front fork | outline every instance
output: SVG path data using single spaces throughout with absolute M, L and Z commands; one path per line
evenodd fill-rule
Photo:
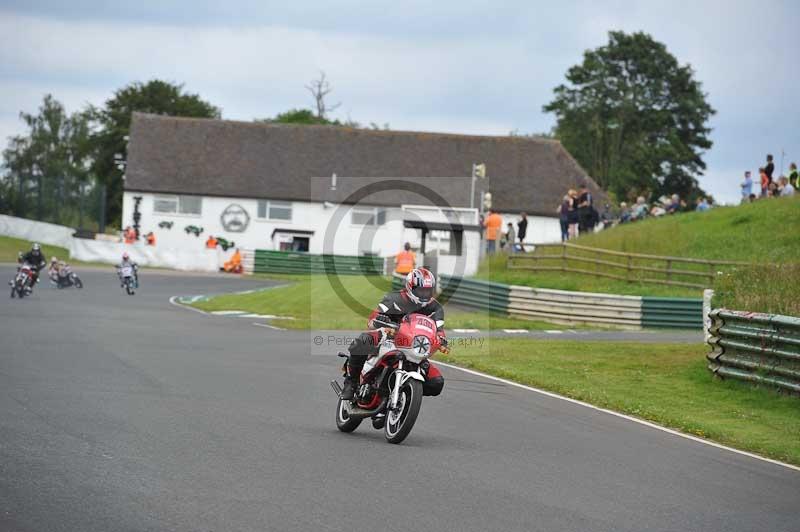
M 419 370 L 409 371 L 398 368 L 391 374 L 389 383 L 390 393 L 390 397 L 388 407 L 389 410 L 393 411 L 397 409 L 400 391 L 404 384 L 410 379 L 415 379 L 424 383 L 424 378 Z

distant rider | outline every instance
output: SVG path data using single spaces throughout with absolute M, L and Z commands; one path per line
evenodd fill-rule
M 32 285 L 38 282 L 39 275 L 39 271 L 46 266 L 46 260 L 44 254 L 42 253 L 40 245 L 37 243 L 33 243 L 31 250 L 23 255 L 17 260 L 23 264 L 26 263 L 30 265 L 32 270 L 32 280 L 31 285 Z
M 138 288 L 138 266 L 136 262 L 132 260 L 127 252 L 123 252 L 122 259 L 121 263 L 116 266 L 117 273 L 120 278 L 121 287 L 124 286 L 124 279 L 122 278 L 121 271 L 125 266 L 131 267 L 133 272 L 134 283 Z
M 346 400 L 352 400 L 364 364 L 368 357 L 377 354 L 383 338 L 380 322 L 399 324 L 407 314 L 418 313 L 431 317 L 436 323 L 437 333 L 443 345 L 447 345 L 444 329 L 444 309 L 435 298 L 436 286 L 435 276 L 426 268 L 416 268 L 407 274 L 404 287 L 400 290 L 387 293 L 369 317 L 368 324 L 369 331 L 363 333 L 350 344 L 349 351 L 350 355 L 348 369 L 341 397 Z M 424 395 L 439 395 L 444 385 L 444 380 L 439 371 L 434 365 L 427 363 L 427 368 L 423 367 L 427 373 L 423 391 Z
M 57 283 L 58 281 L 59 267 L 59 263 L 57 257 L 51 257 L 50 263 L 48 269 L 48 275 L 51 280 L 52 281 Z

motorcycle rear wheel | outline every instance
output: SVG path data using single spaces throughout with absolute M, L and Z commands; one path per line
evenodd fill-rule
M 352 432 L 359 426 L 363 419 L 361 418 L 351 418 L 348 414 L 346 405 L 349 401 L 340 398 L 337 403 L 336 414 L 336 424 L 338 429 L 343 432 L 348 433 Z
M 417 419 L 421 406 L 423 394 L 422 383 L 414 379 L 410 379 L 401 387 L 398 403 L 401 406 L 399 412 L 395 413 L 387 411 L 386 419 L 384 429 L 384 434 L 387 442 L 397 444 L 401 443 L 408 435 L 412 429 Z

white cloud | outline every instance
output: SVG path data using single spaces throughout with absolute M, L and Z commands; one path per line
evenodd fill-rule
M 794 129 L 800 118 L 794 91 L 800 84 L 796 64 L 798 45 L 789 37 L 796 9 L 790 4 L 751 2 L 618 2 L 598 4 L 589 0 L 561 5 L 508 4 L 498 9 L 495 3 L 472 2 L 428 8 L 424 2 L 395 16 L 376 8 L 325 13 L 314 9 L 272 6 L 264 11 L 257 2 L 248 5 L 253 18 L 238 22 L 196 17 L 185 23 L 179 16 L 148 18 L 128 13 L 112 17 L 108 8 L 98 11 L 107 15 L 85 20 L 76 15 L 62 19 L 22 15 L 0 11 L 0 135 L 4 137 L 22 129 L 15 117 L 20 110 L 34 111 L 44 94 L 50 91 L 72 112 L 87 102 L 100 104 L 128 81 L 158 78 L 185 83 L 186 89 L 223 108 L 225 118 L 246 119 L 271 116 L 289 108 L 310 106 L 310 98 L 303 86 L 323 68 L 334 86 L 331 102 L 344 102 L 337 115 L 363 122 L 389 123 L 392 128 L 495 134 L 547 131 L 554 119 L 540 112 L 568 67 L 580 61 L 584 50 L 604 44 L 608 29 L 650 32 L 684 63 L 691 62 L 719 114 L 712 120 L 714 148 L 708 155 L 709 173 L 699 181 L 719 198 L 727 197 L 731 172 L 738 177 L 745 168 L 754 168 L 768 151 L 778 153 L 783 143 L 788 153 L 800 160 L 800 146 Z M 60 12 L 44 9 L 32 12 Z

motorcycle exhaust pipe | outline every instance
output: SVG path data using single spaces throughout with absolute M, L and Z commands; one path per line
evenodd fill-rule
M 336 380 L 332 380 L 330 383 L 335 393 L 336 393 L 337 397 L 341 397 L 341 396 L 343 389 L 340 384 Z

